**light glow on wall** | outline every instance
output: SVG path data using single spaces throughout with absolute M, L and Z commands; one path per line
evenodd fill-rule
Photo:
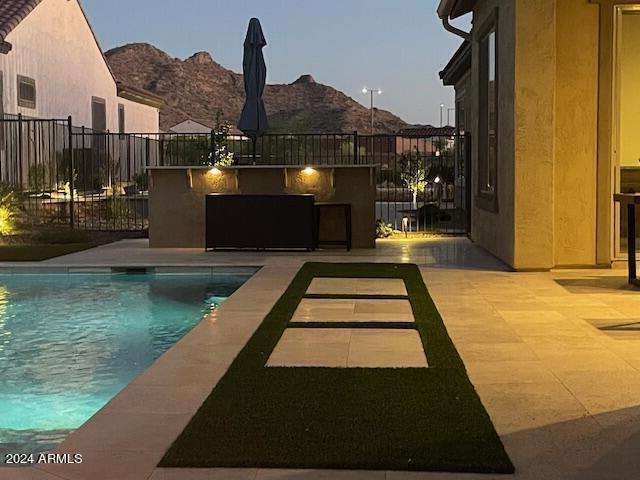
M 208 173 L 214 175 L 221 175 L 222 173 L 222 172 L 219 168 L 215 167 L 214 167 L 210 169 Z
M 306 167 L 303 171 L 303 173 L 309 176 L 315 173 L 317 171 L 311 167 Z

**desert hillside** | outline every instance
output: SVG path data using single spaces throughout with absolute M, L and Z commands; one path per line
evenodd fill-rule
M 224 119 L 234 126 L 238 121 L 244 101 L 243 76 L 216 63 L 208 52 L 199 52 L 185 60 L 173 58 L 150 44 L 136 43 L 115 48 L 106 52 L 106 57 L 117 79 L 132 86 L 146 90 L 163 98 L 166 102 L 160 114 L 161 129 L 165 130 L 189 117 L 209 125 L 214 124 L 217 112 L 222 112 Z M 290 84 L 278 85 L 267 85 L 265 92 L 265 103 L 272 133 L 332 132 L 332 133 L 357 131 L 364 134 L 370 132 L 370 111 L 352 98 L 330 86 L 315 82 L 311 75 L 305 74 Z M 396 132 L 407 125 L 403 120 L 387 111 L 376 110 L 376 133 Z

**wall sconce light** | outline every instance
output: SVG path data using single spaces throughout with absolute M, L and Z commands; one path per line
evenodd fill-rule
M 438 184 L 438 182 L 439 184 L 441 180 L 439 176 L 436 176 L 434 180 L 434 183 Z
M 303 173 L 309 176 L 315 173 L 315 169 L 314 169 L 311 167 L 305 167 L 307 168 L 303 169 Z
M 210 169 L 208 173 L 214 175 L 221 175 L 222 173 L 222 172 L 219 168 L 215 167 L 214 167 Z

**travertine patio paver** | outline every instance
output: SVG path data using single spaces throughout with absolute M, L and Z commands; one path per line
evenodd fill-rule
M 293 314 L 291 322 L 391 322 L 395 321 L 402 322 L 414 322 L 413 313 L 409 301 L 404 299 L 336 299 L 314 298 L 303 298 Z
M 319 277 L 313 279 L 307 291 L 310 294 L 330 294 L 361 295 L 407 295 L 406 288 L 402 279 L 355 278 L 327 278 Z
M 348 357 L 351 333 L 350 329 L 325 329 L 287 328 L 284 332 L 270 356 L 267 362 L 267 366 L 310 367 L 339 367 L 346 368 Z
M 267 362 L 267 366 L 308 367 L 349 367 L 378 368 L 427 367 L 427 361 L 417 330 L 390 329 L 301 328 L 286 329 Z
M 352 329 L 347 366 L 353 367 L 427 367 L 427 360 L 420 337 L 417 331 L 412 329 L 401 330 L 397 329 L 378 330 L 370 329 Z

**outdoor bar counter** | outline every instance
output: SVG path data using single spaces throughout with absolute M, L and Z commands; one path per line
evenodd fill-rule
M 210 166 L 166 166 L 148 167 L 149 177 L 149 247 L 178 247 L 205 248 L 205 196 L 211 193 L 259 194 L 313 194 L 317 203 L 349 204 L 351 208 L 351 245 L 355 248 L 375 248 L 375 221 L 376 165 L 321 165 L 299 166 L 272 165 L 268 166 L 235 166 L 214 168 Z M 319 228 L 319 238 L 330 241 L 345 239 L 346 231 L 344 215 L 342 209 L 329 209 L 322 212 Z

